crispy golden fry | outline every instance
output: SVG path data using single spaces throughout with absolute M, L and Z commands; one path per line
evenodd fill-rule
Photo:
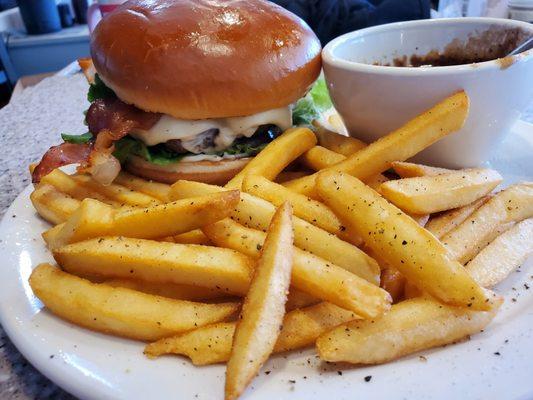
M 227 216 L 239 201 L 239 191 L 227 191 L 222 193 L 216 193 L 192 199 L 179 200 L 171 203 L 161 204 L 144 208 L 131 208 L 115 209 L 94 199 L 86 199 L 82 201 L 80 206 L 65 223 L 49 231 L 48 235 L 43 235 L 49 247 L 54 248 L 70 243 L 100 236 L 122 236 L 151 239 L 174 235 L 187 232 L 218 220 Z
M 488 194 L 503 180 L 498 172 L 488 169 L 467 169 L 434 176 L 426 176 L 393 180 L 383 183 L 380 187 L 380 193 L 387 199 L 406 212 L 414 214 L 429 214 L 461 207 L 469 204 Z
M 406 214 L 408 215 L 419 225 L 422 227 L 426 227 L 425 226 L 429 220 L 430 216 L 430 214 Z
M 230 189 L 240 189 L 244 176 L 251 174 L 263 176 L 270 180 L 274 180 L 279 173 L 293 161 L 306 151 L 316 144 L 316 137 L 312 131 L 306 128 L 298 127 L 300 128 L 292 128 L 286 131 L 280 136 L 270 143 L 256 156 L 232 179 L 225 186 Z
M 456 260 L 463 264 L 471 259 L 493 238 L 498 228 L 505 227 L 508 223 L 517 222 L 527 218 L 533 217 L 533 183 L 522 183 L 510 187 L 496 194 L 483 205 L 474 212 L 462 223 L 442 237 L 441 241 L 443 242 L 449 253 L 451 258 Z
M 390 180 L 382 174 L 376 174 L 378 175 L 374 175 L 367 179 L 366 184 L 373 189 L 379 193 L 380 191 L 381 184 Z
M 39 184 L 30 196 L 30 200 L 40 216 L 53 224 L 58 224 L 63 222 L 68 219 L 71 214 L 79 207 L 80 201 L 72 197 L 57 190 L 54 186 L 47 184 Z
M 332 151 L 320 146 L 315 146 L 307 152 L 301 157 L 302 162 L 309 167 L 317 171 L 318 171 L 332 166 L 347 158 L 343 155 Z M 381 174 L 377 174 L 367 179 L 366 184 L 379 192 L 379 188 L 381 184 L 388 181 L 388 178 Z M 311 194 L 318 199 L 315 195 L 316 193 Z
M 317 145 L 312 148 L 302 155 L 300 159 L 303 164 L 309 168 L 316 171 L 323 169 L 336 164 L 344 160 L 346 157 L 341 154 L 335 152 L 324 147 Z
M 53 186 L 63 193 L 67 194 L 76 199 L 83 200 L 86 198 L 92 198 L 113 206 L 120 206 L 120 203 L 110 199 L 102 193 L 87 187 L 74 180 L 72 175 L 68 175 L 59 169 L 55 169 L 41 179 L 41 184 L 48 184 Z
M 53 249 L 53 255 L 59 265 L 69 273 L 85 276 L 89 275 L 110 278 L 130 278 L 153 282 L 195 285 L 219 290 L 232 294 L 245 294 L 248 289 L 253 270 L 253 260 L 233 250 L 207 246 L 178 244 L 148 240 L 119 237 L 103 237 L 75 243 Z
M 151 282 L 127 278 L 113 278 L 104 280 L 102 283 L 115 287 L 123 287 L 141 292 L 169 298 L 181 300 L 196 301 L 210 301 L 228 298 L 228 293 L 221 290 L 214 289 L 198 286 L 171 283 Z
M 475 211 L 488 201 L 493 195 L 487 195 L 473 202 L 472 203 L 456 209 L 448 211 L 433 217 L 429 221 L 425 226 L 426 229 L 435 235 L 439 239 L 443 237 L 447 233 L 456 227 L 464 221 Z
M 366 143 L 358 139 L 340 134 L 332 131 L 321 125 L 317 120 L 312 123 L 317 128 L 315 133 L 317 137 L 319 145 L 327 149 L 344 156 L 349 156 L 366 147 Z
M 230 357 L 227 364 L 225 387 L 225 399 L 233 400 L 239 397 L 269 357 L 272 352 L 278 337 L 285 312 L 285 305 L 290 282 L 293 259 L 293 243 L 292 210 L 290 203 L 285 202 L 278 209 L 272 218 L 250 286 L 244 301 L 240 317 L 236 325 Z
M 32 273 L 29 282 L 36 296 L 55 314 L 69 321 L 87 328 L 102 332 L 141 340 L 152 341 L 201 326 L 224 320 L 236 312 L 240 304 L 234 303 L 204 304 L 177 300 L 151 295 L 125 288 L 117 288 L 104 284 L 96 284 L 64 272 L 48 264 L 40 264 Z
M 209 325 L 184 334 L 163 339 L 147 345 L 144 352 L 148 357 L 155 357 L 165 354 L 178 354 L 187 355 L 195 365 L 204 365 L 225 362 L 229 359 L 236 322 L 228 322 Z M 358 318 L 355 314 L 327 302 L 323 302 L 318 304 L 289 312 L 285 316 L 277 343 L 274 348 L 274 352 L 281 352 L 311 346 L 319 335 L 338 325 Z
M 213 302 L 215 301 L 226 300 L 231 297 L 226 291 L 199 286 L 170 283 L 152 282 L 126 278 L 114 278 L 102 280 L 102 278 L 87 274 L 87 276 L 80 276 L 90 280 L 116 287 L 122 287 L 150 294 L 181 300 Z M 288 312 L 296 309 L 310 306 L 319 303 L 320 300 L 304 292 L 298 290 L 294 288 L 290 288 L 285 308 Z
M 121 171 L 119 175 L 115 178 L 114 183 L 121 185 L 131 190 L 133 190 L 155 198 L 164 203 L 170 202 L 170 185 L 143 179 Z
M 87 58 L 80 58 L 77 60 L 79 65 L 89 84 L 95 83 L 94 82 L 95 78 L 96 70 L 93 63 L 91 58 L 89 57 L 85 57 Z
M 344 221 L 363 237 L 365 244 L 388 263 L 395 268 L 410 281 L 445 303 L 480 310 L 486 310 L 490 307 L 488 294 L 469 275 L 460 264 L 450 259 L 445 247 L 432 235 L 401 211 L 359 180 L 345 173 L 331 172 L 322 172 L 317 180 L 317 189 L 327 205 Z
M 280 184 L 290 180 L 296 179 L 308 175 L 313 172 L 309 171 L 301 170 L 303 171 L 284 171 L 279 174 L 278 175 L 275 179 L 275 182 L 280 183 Z
M 448 134 L 458 130 L 462 127 L 468 113 L 469 100 L 465 92 L 460 92 L 449 97 L 405 124 L 405 125 L 350 156 L 345 160 L 329 168 L 333 171 L 343 171 L 364 181 L 371 177 L 388 169 L 393 161 L 403 161 L 411 157 Z M 312 175 L 285 183 L 288 188 L 311 197 L 316 197 L 315 184 L 317 173 Z
M 328 119 L 327 119 L 329 124 L 333 127 L 334 131 L 339 133 L 340 134 L 344 135 L 348 135 L 347 129 L 346 128 L 342 119 L 336 110 L 335 111 L 335 112 L 329 115 Z
M 185 244 L 211 245 L 212 245 L 208 237 L 199 229 L 194 230 L 177 235 L 165 238 L 167 242 L 168 241 L 176 243 Z
M 323 204 L 306 196 L 291 191 L 281 185 L 272 182 L 260 176 L 252 175 L 248 175 L 244 180 L 242 186 L 243 191 L 268 201 L 275 206 L 279 206 L 285 201 L 289 201 L 293 207 L 295 215 L 300 218 L 331 233 L 340 234 L 344 228 L 341 222 L 332 211 Z
M 393 305 L 391 311 L 378 320 L 354 321 L 339 326 L 319 337 L 316 343 L 318 353 L 321 359 L 332 362 L 348 362 L 356 364 L 377 364 L 393 360 L 415 352 L 455 342 L 469 335 L 479 332 L 487 326 L 495 315 L 498 308 L 501 303 L 501 298 L 490 311 L 475 311 L 468 309 L 444 305 L 430 298 L 416 298 Z
M 295 235 L 295 245 L 356 274 L 372 283 L 379 284 L 380 269 L 377 262 L 353 245 L 295 216 L 293 220 Z M 266 230 L 276 208 L 269 202 L 246 193 L 241 193 L 240 202 L 232 212 L 231 217 L 240 223 L 254 229 Z M 182 196 L 187 198 L 212 193 L 222 192 L 226 189 L 217 186 L 187 181 L 179 181 L 172 185 L 173 193 L 177 199 Z M 358 242 L 358 237 L 348 237 L 348 230 L 343 237 L 353 242 Z
M 96 181 L 89 175 L 72 175 L 72 179 L 81 185 L 99 193 L 101 193 L 107 198 L 121 205 L 140 206 L 144 206 L 144 207 L 162 203 L 154 197 L 144 194 L 114 183 L 107 185 L 103 185 Z
M 509 273 L 518 268 L 533 251 L 533 218 L 529 218 L 519 223 L 499 236 L 486 247 L 472 260 L 466 265 L 466 269 L 479 284 L 485 287 L 492 287 L 505 279 Z
M 415 298 L 422 297 L 424 296 L 424 292 L 422 291 L 417 287 L 413 284 L 409 282 L 406 282 L 404 288 L 404 298 L 405 300 Z
M 321 300 L 315 297 L 293 287 L 292 286 L 289 290 L 287 301 L 285 307 L 287 312 L 300 308 L 307 307 L 321 302 Z
M 389 308 L 390 298 L 388 293 L 374 285 L 336 265 L 328 262 L 311 254 L 296 248 L 294 255 L 294 262 L 291 282 L 294 287 L 318 298 L 330 302 L 368 318 L 372 315 L 380 315 Z M 204 233 L 218 246 L 230 248 L 243 253 L 249 256 L 257 258 L 265 238 L 265 233 L 250 228 L 246 228 L 230 219 L 225 219 L 203 228 Z
M 455 171 L 453 170 L 442 168 L 434 167 L 418 164 L 407 162 L 395 161 L 391 163 L 391 165 L 395 172 L 402 178 L 406 178 L 426 176 L 432 176 L 439 175 L 445 173 L 450 173 Z
M 388 267 L 383 269 L 381 275 L 381 287 L 389 293 L 393 299 L 393 303 L 398 302 L 402 298 L 404 293 L 404 289 L 406 282 L 405 278 L 399 271 L 392 267 Z

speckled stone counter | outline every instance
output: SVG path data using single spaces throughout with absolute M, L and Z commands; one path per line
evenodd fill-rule
M 28 165 L 40 158 L 46 149 L 60 141 L 59 133 L 66 132 L 79 134 L 85 132 L 82 113 L 88 106 L 86 99 L 87 84 L 81 74 L 69 77 L 58 76 L 46 79 L 35 87 L 27 89 L 16 99 L 0 111 L 0 217 L 2 217 L 10 204 L 30 181 Z M 56 386 L 29 364 L 13 345 L 0 327 L 0 400 L 67 399 L 75 399 Z M 533 108 L 530 108 L 523 119 L 533 122 Z
M 82 133 L 87 130 L 83 123 L 83 111 L 89 106 L 86 99 L 87 85 L 84 76 L 76 75 L 71 77 L 57 76 L 46 79 L 36 86 L 24 90 L 21 95 L 0 111 L 0 190 L 0 217 L 2 217 L 13 200 L 31 181 L 28 169 L 29 164 L 38 160 L 49 147 L 60 142 L 60 132 Z M 73 399 L 73 397 L 56 386 L 29 364 L 8 339 L 0 326 L 0 400 L 53 399 Z

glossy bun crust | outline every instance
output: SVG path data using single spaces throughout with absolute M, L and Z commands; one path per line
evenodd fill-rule
M 248 115 L 288 105 L 303 96 L 321 71 L 320 42 L 305 22 L 290 12 L 268 1 L 256 0 L 130 0 L 111 13 L 99 23 L 92 36 L 91 53 L 95 67 L 103 81 L 116 92 L 119 98 L 144 110 L 168 114 L 181 119 L 217 118 Z

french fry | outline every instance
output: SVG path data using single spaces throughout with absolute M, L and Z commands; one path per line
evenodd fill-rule
M 292 128 L 286 131 L 280 136 L 270 143 L 256 156 L 232 179 L 225 186 L 230 189 L 240 189 L 244 176 L 251 174 L 263 176 L 270 180 L 274 180 L 279 173 L 288 165 L 306 151 L 316 144 L 316 137 L 312 131 L 306 128 Z
M 164 203 L 170 202 L 170 185 L 152 181 L 143 179 L 121 171 L 119 175 L 115 178 L 114 183 L 121 185 L 127 188 L 147 195 L 157 199 Z
M 422 227 L 425 227 L 430 218 L 430 214 L 409 214 L 407 213 L 415 222 Z
M 307 307 L 319 303 L 321 299 L 319 299 L 293 287 L 292 286 L 289 290 L 287 301 L 285 307 L 287 312 L 297 309 Z
M 512 222 L 518 222 L 527 218 L 533 217 L 533 183 L 521 183 L 510 187 L 496 194 L 483 205 L 475 211 L 462 223 L 442 237 L 442 241 L 450 254 L 450 258 L 454 259 L 464 264 L 471 259 L 493 238 L 497 235 L 497 229 L 503 227 Z
M 59 191 L 79 200 L 83 200 L 86 198 L 92 198 L 113 206 L 120 206 L 120 203 L 110 199 L 102 193 L 87 187 L 74 180 L 72 175 L 68 175 L 59 169 L 55 169 L 41 179 L 41 184 L 48 184 L 54 186 Z
M 181 300 L 213 302 L 215 301 L 226 300 L 231 297 L 226 291 L 222 290 L 193 285 L 155 282 L 144 281 L 127 278 L 117 278 L 105 279 L 87 274 L 89 275 L 80 277 L 85 278 L 115 287 L 122 287 L 150 294 Z M 289 311 L 314 305 L 320 302 L 320 300 L 294 288 L 290 288 L 286 304 L 286 310 Z
M 149 357 L 157 357 L 164 354 L 180 354 L 189 357 L 194 365 L 204 365 L 225 362 L 229 359 L 236 322 L 228 322 L 226 323 L 218 323 L 193 330 L 187 333 L 159 340 L 146 346 L 144 352 Z M 323 302 L 318 304 L 289 312 L 285 315 L 280 333 L 274 349 L 275 353 L 287 351 L 305 347 L 312 345 L 319 335 L 338 325 L 359 318 L 353 313 L 327 302 Z
M 41 264 L 33 271 L 29 280 L 32 290 L 50 311 L 62 318 L 81 326 L 97 331 L 140 340 L 152 341 L 201 326 L 225 320 L 237 311 L 239 303 L 205 304 L 171 299 L 147 294 L 124 288 L 118 288 L 103 284 L 96 284 L 69 274 L 49 264 Z
M 200 229 L 198 229 L 191 231 L 187 232 L 177 235 L 165 238 L 165 241 L 169 241 L 174 243 L 185 244 L 211 245 L 212 245 L 209 239 Z
M 218 220 L 227 216 L 239 201 L 239 191 L 227 191 L 222 193 L 216 193 L 192 199 L 185 199 L 169 203 L 156 205 L 145 208 L 129 208 L 117 209 L 93 199 L 86 199 L 82 201 L 80 206 L 65 223 L 57 226 L 47 234 L 43 236 L 51 249 L 70 243 L 101 236 L 124 236 L 151 239 L 180 234 L 200 227 Z
M 402 298 L 404 293 L 404 289 L 406 282 L 405 278 L 399 271 L 392 267 L 387 267 L 382 270 L 381 277 L 381 287 L 389 293 L 393 299 L 393 303 L 398 302 Z
M 378 285 L 379 281 L 380 268 L 377 262 L 353 245 L 299 218 L 293 218 L 295 245 L 303 250 L 308 251 Z M 241 193 L 241 198 L 239 203 L 231 213 L 231 217 L 240 223 L 254 229 L 266 230 L 275 211 L 275 207 L 270 203 L 264 200 L 246 193 Z M 177 181 L 172 187 L 172 195 L 176 198 L 186 198 L 209 194 L 222 192 L 227 189 L 216 186 L 197 182 L 185 181 Z M 360 243 L 360 237 L 348 236 L 348 231 L 342 232 L 346 238 L 353 242 Z
M 380 315 L 389 308 L 390 298 L 387 292 L 338 266 L 297 248 L 295 250 L 291 283 L 294 287 L 320 299 L 327 301 L 354 312 L 361 316 L 369 318 L 373 315 Z M 217 246 L 230 248 L 257 259 L 265 238 L 265 233 L 260 231 L 244 227 L 231 219 L 225 219 L 201 229 Z
M 313 124 L 316 128 L 315 133 L 317 137 L 319 145 L 331 151 L 345 156 L 349 156 L 366 147 L 366 143 L 358 139 L 340 134 L 332 131 L 321 125 L 318 121 L 314 121 Z
M 391 311 L 378 320 L 353 321 L 335 328 L 319 337 L 316 342 L 317 351 L 321 359 L 331 362 L 347 362 L 357 364 L 377 364 L 387 362 L 415 352 L 455 342 L 469 335 L 479 332 L 487 326 L 495 315 L 498 308 L 501 303 L 501 298 L 489 311 L 475 311 L 468 309 L 444 305 L 435 300 L 428 298 L 417 298 L 401 302 L 392 306 Z
M 225 399 L 233 400 L 239 397 L 269 357 L 272 352 L 278 337 L 285 312 L 285 305 L 290 282 L 293 254 L 292 209 L 289 202 L 285 202 L 276 211 L 269 226 L 260 257 L 257 263 L 249 289 L 244 301 L 240 317 L 235 328 L 231 353 L 227 365 L 225 387 Z
M 481 286 L 488 287 L 492 287 L 505 279 L 509 273 L 518 268 L 533 251 L 533 218 L 529 218 L 519 223 L 499 236 L 486 247 L 473 259 L 464 267 Z
M 387 199 L 406 212 L 414 214 L 429 214 L 461 207 L 469 204 L 488 194 L 503 180 L 498 172 L 488 169 L 468 169 L 432 176 L 426 176 L 393 180 L 381 184 L 380 193 Z
M 450 259 L 445 247 L 432 235 L 401 211 L 359 180 L 345 173 L 331 172 L 322 172 L 317 181 L 317 189 L 327 205 L 344 221 L 363 237 L 366 245 L 376 254 L 400 272 L 405 278 L 441 301 L 448 304 L 467 307 L 477 310 L 486 310 L 491 307 L 490 299 L 484 289 L 477 285 L 460 264 Z
M 278 174 L 279 175 L 275 178 L 275 182 L 280 183 L 280 184 L 290 180 L 296 179 L 310 174 L 311 172 L 309 171 L 301 170 L 299 171 L 284 171 Z
M 289 201 L 293 207 L 295 215 L 310 223 L 311 223 L 331 233 L 340 234 L 344 229 L 342 223 L 331 210 L 324 205 L 324 204 L 300 194 L 291 191 L 281 185 L 272 182 L 260 176 L 252 175 L 248 175 L 243 181 L 242 190 L 250 194 L 261 198 L 271 203 L 275 206 L 279 206 L 285 201 Z
M 413 284 L 409 282 L 406 282 L 404 288 L 404 298 L 405 300 L 415 298 L 422 297 L 424 296 L 424 292 L 422 291 L 417 287 Z
M 154 282 L 145 281 L 127 278 L 113 278 L 104 280 L 102 283 L 114 287 L 121 287 L 130 289 L 145 293 L 179 300 L 198 301 L 210 301 L 228 298 L 228 293 L 220 290 L 197 286 L 181 284 Z
M 104 196 L 121 205 L 144 206 L 144 207 L 162 203 L 158 199 L 143 193 L 135 191 L 118 184 L 114 183 L 107 185 L 103 185 L 96 181 L 89 175 L 77 175 L 79 174 L 71 176 L 73 180 L 95 192 L 102 193 Z
M 87 58 L 80 58 L 77 60 L 79 65 L 89 84 L 95 83 L 94 82 L 95 78 L 96 70 L 93 63 L 91 58 L 89 57 L 85 57 Z
M 307 152 L 301 157 L 302 162 L 307 166 L 317 171 L 328 168 L 346 159 L 344 155 L 335 152 L 320 146 L 315 146 Z M 378 191 L 381 184 L 389 180 L 383 174 L 377 174 L 370 177 L 366 182 L 367 185 Z
M 338 133 L 343 135 L 347 135 L 348 133 L 344 123 L 342 119 L 336 110 L 335 111 L 335 112 L 329 115 L 327 120 L 329 124 L 333 127 L 334 131 Z
M 429 166 L 407 162 L 397 161 L 393 161 L 391 165 L 395 172 L 402 178 L 408 178 L 426 176 L 434 176 L 442 174 L 454 172 L 454 170 Z
M 152 282 L 196 285 L 226 292 L 230 294 L 246 294 L 248 289 L 253 270 L 253 262 L 250 258 L 232 250 L 207 246 L 178 244 L 148 240 L 119 237 L 103 237 L 79 242 L 53 249 L 54 258 L 63 269 L 70 273 L 85 276 L 89 275 L 110 278 L 129 278 Z
M 63 222 L 68 219 L 71 214 L 79 207 L 80 201 L 71 197 L 70 196 L 59 191 L 54 186 L 47 184 L 39 184 L 30 196 L 30 200 L 40 216 L 53 224 L 58 224 Z
M 321 170 L 345 160 L 346 157 L 339 153 L 337 153 L 324 147 L 318 145 L 313 147 L 301 156 L 300 159 L 303 164 L 309 168 L 315 171 Z
M 327 169 L 334 171 L 343 171 L 364 181 L 371 177 L 388 169 L 393 161 L 403 161 L 411 157 L 448 134 L 458 130 L 462 127 L 468 113 L 469 101 L 466 93 L 462 91 L 447 98 L 405 124 L 405 125 L 350 156 L 343 161 Z M 284 185 L 294 191 L 316 198 L 315 185 L 317 173 L 285 183 Z
M 488 201 L 493 195 L 487 195 L 469 204 L 459 208 L 445 212 L 439 215 L 430 218 L 430 219 L 424 227 L 429 231 L 435 235 L 439 239 L 463 222 L 475 211 Z

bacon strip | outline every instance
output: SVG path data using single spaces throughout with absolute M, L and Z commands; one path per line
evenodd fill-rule
M 109 140 L 102 140 L 102 145 L 118 140 L 126 135 L 133 129 L 141 129 L 146 130 L 152 127 L 160 118 L 160 114 L 147 112 L 127 104 L 116 98 L 111 98 L 107 99 L 98 99 L 91 104 L 87 113 L 86 120 L 90 131 L 98 135 L 105 134 Z M 96 145 L 94 150 L 99 150 L 100 146 Z M 105 148 L 110 146 L 101 146 Z
M 37 183 L 44 176 L 56 168 L 73 163 L 81 163 L 80 170 L 91 173 L 94 161 L 110 158 L 113 151 L 113 143 L 125 136 L 133 129 L 149 129 L 160 119 L 160 114 L 147 112 L 127 104 L 116 98 L 94 100 L 89 108 L 86 118 L 89 129 L 96 137 L 95 141 L 90 144 L 78 144 L 64 143 L 58 146 L 51 147 L 45 154 L 35 169 L 32 175 L 32 182 Z
M 39 164 L 35 168 L 32 174 L 32 182 L 36 183 L 40 182 L 41 178 L 53 170 L 59 167 L 70 164 L 84 162 L 89 156 L 92 146 L 89 144 L 83 144 L 63 143 L 59 145 L 51 147 L 43 156 Z

